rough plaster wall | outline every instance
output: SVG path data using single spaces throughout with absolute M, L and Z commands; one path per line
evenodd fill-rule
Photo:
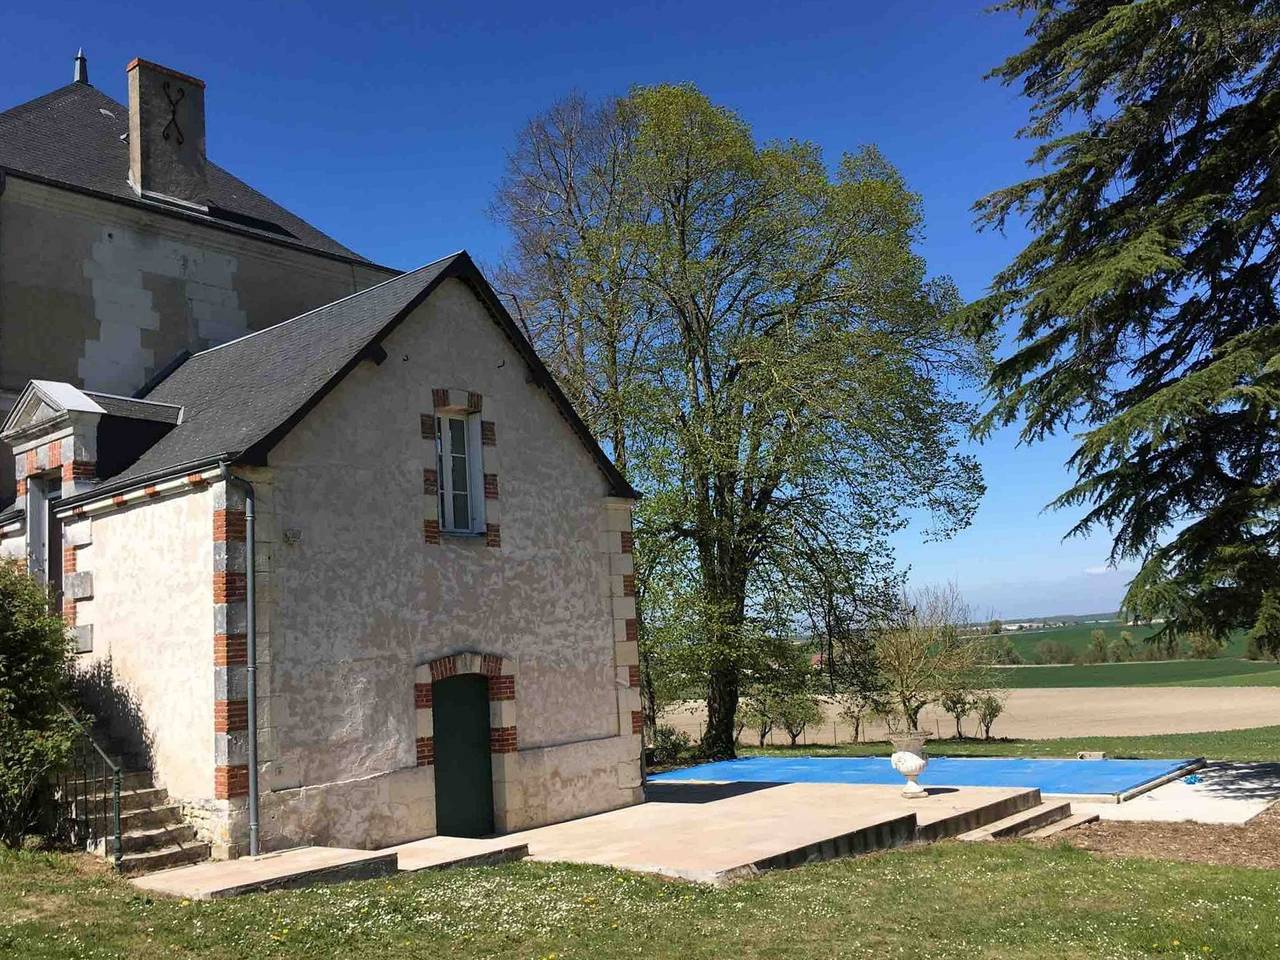
M 124 702 L 144 716 L 157 783 L 166 787 L 177 801 L 212 797 L 214 760 L 213 705 L 213 590 L 212 493 L 206 488 L 98 516 L 92 519 L 92 543 L 79 551 L 78 568 L 93 573 L 94 599 L 79 603 L 78 620 L 93 624 L 93 652 L 76 658 L 81 670 L 109 660 L 112 678 Z
M 380 366 L 363 362 L 270 455 L 275 518 L 286 539 L 273 549 L 269 712 L 283 767 L 295 766 L 298 785 L 372 775 L 414 764 L 413 667 L 449 652 L 472 649 L 513 657 L 518 663 L 519 742 L 522 749 L 618 735 L 611 613 L 598 544 L 606 481 L 543 390 L 528 384 L 523 363 L 467 287 L 450 280 L 386 341 L 389 359 Z M 423 543 L 422 469 L 434 465 L 434 447 L 420 436 L 419 414 L 432 411 L 431 389 L 444 386 L 483 393 L 485 418 L 497 422 L 502 548 L 487 548 L 483 539 L 445 538 L 439 546 Z

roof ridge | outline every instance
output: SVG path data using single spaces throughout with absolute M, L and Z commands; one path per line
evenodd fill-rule
M 386 285 L 406 278 L 445 261 L 467 253 L 464 248 L 447 255 L 443 256 L 412 270 L 396 275 L 378 283 L 280 322 L 192 354 L 185 363 L 268 332 L 277 330 L 296 321 L 301 320 L 321 311 L 330 309 L 353 299 L 366 295 Z
M 142 398 L 117 394 L 96 390 L 83 389 L 82 392 L 90 397 L 97 396 L 127 401 L 134 403 L 138 403 L 169 407 L 181 409 L 181 405 L 160 401 L 149 400 Z

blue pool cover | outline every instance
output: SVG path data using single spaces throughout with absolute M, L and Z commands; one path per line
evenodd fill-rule
M 918 781 L 925 786 L 1037 787 L 1045 794 L 1120 794 L 1173 773 L 1193 760 L 1085 760 L 1063 759 L 930 757 L 927 769 Z M 727 761 L 713 762 L 650 776 L 656 782 L 689 781 L 791 783 L 904 784 L 906 780 L 891 767 L 887 757 L 794 757 L 756 756 Z

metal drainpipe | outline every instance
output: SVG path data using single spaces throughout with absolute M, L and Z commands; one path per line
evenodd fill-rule
M 247 742 L 248 758 L 249 856 L 259 855 L 259 814 L 257 692 L 256 671 L 257 649 L 256 624 L 256 555 L 255 532 L 255 490 L 251 482 L 230 473 L 229 464 L 225 461 L 220 465 L 224 482 L 240 484 L 245 492 L 246 549 L 246 595 L 247 617 L 246 631 L 247 665 Z

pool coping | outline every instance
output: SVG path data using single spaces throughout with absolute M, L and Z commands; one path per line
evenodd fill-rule
M 1208 761 L 1203 757 L 1188 760 L 1167 773 L 1119 793 L 1099 794 L 1083 794 L 1045 793 L 1044 796 L 1079 802 L 1119 804 L 1130 800 L 1166 784 L 1180 779 L 1188 774 L 1206 766 Z

